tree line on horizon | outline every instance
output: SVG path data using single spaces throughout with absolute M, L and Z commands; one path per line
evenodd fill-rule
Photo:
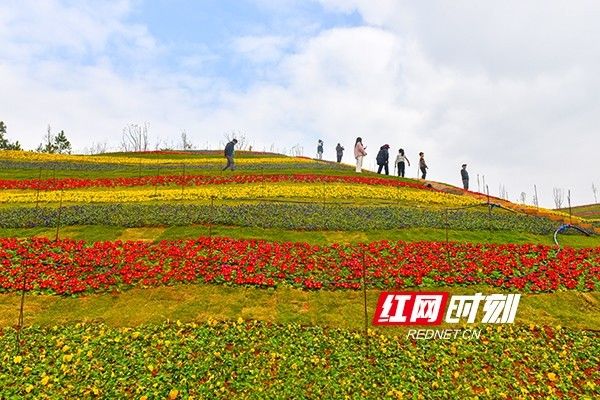
M 71 154 L 72 148 L 70 141 L 67 138 L 63 129 L 57 134 L 53 134 L 50 125 L 48 125 L 46 134 L 44 136 L 43 140 L 36 149 L 35 152 L 48 153 Z M 0 150 L 23 150 L 18 140 L 14 142 L 10 142 L 5 136 L 7 133 L 7 127 L 4 121 L 0 121 Z

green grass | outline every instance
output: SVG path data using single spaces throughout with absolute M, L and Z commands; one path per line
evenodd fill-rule
M 171 150 L 176 153 L 169 153 L 169 149 L 166 153 L 138 152 L 113 152 L 101 154 L 97 156 L 122 157 L 154 159 L 187 159 L 196 157 L 201 158 L 223 158 L 223 150 L 190 150 L 186 151 L 180 150 Z M 236 158 L 279 157 L 289 157 L 289 156 L 277 153 L 266 153 L 242 150 L 236 150 L 235 154 Z
M 184 172 L 180 166 L 161 167 L 160 170 L 155 167 L 150 168 L 146 166 L 140 169 L 134 165 L 130 167 L 121 167 L 117 169 L 95 170 L 56 170 L 48 169 L 42 171 L 41 179 L 66 178 L 83 178 L 87 179 L 100 178 L 131 177 L 166 175 L 180 175 Z M 243 165 L 238 165 L 234 175 L 277 174 L 317 174 L 338 175 L 353 175 L 354 171 L 351 167 L 337 166 L 330 168 L 316 168 L 311 166 L 311 164 L 305 164 L 294 168 L 284 168 L 267 170 L 255 169 L 244 169 Z M 36 179 L 40 178 L 40 173 L 39 169 L 22 169 L 4 168 L 0 170 L 0 179 Z M 230 171 L 224 172 L 220 170 L 225 164 L 221 165 L 215 165 L 208 168 L 196 169 L 186 168 L 185 175 L 208 175 L 212 176 L 231 175 Z M 364 175 L 369 175 L 374 176 L 378 174 L 371 172 L 365 172 Z
M 321 245 L 336 243 L 345 243 L 367 242 L 381 240 L 428 241 L 445 241 L 447 232 L 443 229 L 425 228 L 414 228 L 391 230 L 356 232 L 334 231 L 302 231 L 248 227 L 218 226 L 209 227 L 204 225 L 145 228 L 126 228 L 122 227 L 87 225 L 60 228 L 59 234 L 60 238 L 71 238 L 89 241 L 104 241 L 120 239 L 127 240 L 169 240 L 186 239 L 209 235 L 209 231 L 214 236 L 223 236 L 235 238 L 247 238 L 275 241 L 293 241 Z M 549 245 L 554 245 L 553 235 L 537 235 L 520 232 L 500 231 L 472 231 L 448 230 L 448 239 L 452 241 L 478 243 L 513 243 L 517 244 L 534 243 Z M 6 228 L 0 230 L 0 237 L 15 237 L 24 238 L 36 236 L 55 238 L 56 228 L 32 228 L 20 229 Z M 574 235 L 560 235 L 559 242 L 563 246 L 579 248 L 600 246 L 600 236 L 588 236 Z
M 596 204 L 593 204 L 581 206 L 573 207 L 571 209 L 573 215 L 584 218 L 589 219 L 600 219 L 600 203 Z M 568 213 L 569 212 L 569 208 L 563 208 L 558 210 Z
M 49 326 L 86 321 L 100 321 L 114 327 L 133 326 L 148 323 L 158 323 L 168 320 L 192 321 L 203 322 L 210 318 L 220 320 L 234 320 L 240 317 L 247 320 L 258 320 L 283 324 L 292 322 L 304 325 L 316 325 L 358 330 L 364 326 L 363 295 L 362 291 L 306 291 L 290 288 L 265 289 L 203 285 L 179 285 L 166 287 L 134 289 L 119 293 L 86 296 L 77 298 L 43 295 L 27 295 L 25 301 L 24 321 L 26 325 L 36 325 Z M 575 329 L 597 329 L 600 324 L 600 292 L 584 293 L 570 291 L 547 294 L 523 294 L 515 323 L 571 327 Z M 16 326 L 19 310 L 20 294 L 0 294 L 0 326 Z M 428 290 L 448 291 L 453 294 L 498 293 L 502 290 L 485 287 L 453 288 L 429 288 Z M 367 294 L 369 325 L 380 292 L 376 290 L 369 290 Z M 404 328 L 384 328 L 384 333 L 397 334 Z

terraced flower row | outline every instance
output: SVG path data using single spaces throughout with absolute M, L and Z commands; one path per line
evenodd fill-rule
M 52 161 L 35 162 L 4 160 L 0 159 L 0 169 L 24 171 L 30 170 L 32 176 L 38 176 L 38 173 L 41 169 L 43 177 L 58 171 L 72 171 L 94 173 L 92 172 L 111 171 L 135 172 L 134 175 L 141 169 L 147 174 L 149 170 L 162 173 L 181 173 L 184 165 L 186 171 L 219 171 L 225 165 L 224 161 L 220 164 L 215 162 L 211 163 L 180 163 L 182 162 L 174 159 L 172 164 L 153 164 L 149 163 L 143 164 L 140 169 L 140 164 L 95 163 L 83 162 L 66 162 Z M 292 170 L 296 171 L 304 169 L 329 171 L 330 170 L 344 170 L 348 171 L 348 167 L 335 163 L 310 163 L 296 159 L 296 162 L 285 161 L 285 162 L 246 163 L 240 166 L 239 170 L 250 171 L 263 171 L 267 169 L 271 171 Z
M 10 151 L 4 150 L 0 155 L 1 160 L 28 162 L 72 162 L 85 163 L 108 164 L 146 165 L 193 164 L 223 164 L 223 158 L 201 156 L 193 156 L 188 158 L 140 157 L 98 156 L 81 155 L 53 154 L 33 152 L 17 151 Z M 241 164 L 300 163 L 315 163 L 310 159 L 298 157 L 272 156 L 270 157 L 259 157 L 237 158 L 236 163 Z
M 258 398 L 417 398 L 437 399 L 458 398 L 575 398 L 588 399 L 597 398 L 599 386 L 597 364 L 600 353 L 598 333 L 560 328 L 511 326 L 483 329 L 480 340 L 464 339 L 410 342 L 403 338 L 369 332 L 370 359 L 364 357 L 364 338 L 356 332 L 294 325 L 275 325 L 239 320 L 227 322 L 210 321 L 200 324 L 173 323 L 117 329 L 98 324 L 82 324 L 49 328 L 26 328 L 21 337 L 26 337 L 21 354 L 17 353 L 15 331 L 10 328 L 0 332 L 0 385 L 6 398 L 133 398 L 137 399 Z
M 415 242 L 411 243 L 381 241 L 368 244 L 313 246 L 303 243 L 285 243 L 223 238 L 204 238 L 153 243 L 134 241 L 97 242 L 92 244 L 67 239 L 54 242 L 44 238 L 22 239 L 0 239 L 0 290 L 13 291 L 24 288 L 31 291 L 63 294 L 124 289 L 134 286 L 154 286 L 179 283 L 203 283 L 273 287 L 282 284 L 309 289 L 360 289 L 364 269 L 368 287 L 395 288 L 443 285 L 465 285 L 486 284 L 491 286 L 537 292 L 569 289 L 594 290 L 600 285 L 600 248 L 577 249 L 565 248 L 557 255 L 553 248 L 540 245 L 477 245 L 466 243 Z
M 95 204 L 67 206 L 60 210 L 56 207 L 16 207 L 0 209 L 0 228 L 13 228 L 55 227 L 59 220 L 62 226 L 89 225 L 106 225 L 130 227 L 181 226 L 210 223 L 219 225 L 306 230 L 325 230 L 350 231 L 383 230 L 420 227 L 435 228 L 446 228 L 461 230 L 497 230 L 546 234 L 553 232 L 559 226 L 556 222 L 543 218 L 494 210 L 490 215 L 486 212 L 473 209 L 447 211 L 442 210 L 388 206 L 367 206 L 363 207 L 336 205 L 268 203 L 227 205 L 205 205 L 172 203 L 159 205 L 137 204 Z
M 0 189 L 16 189 L 23 190 L 30 189 L 47 191 L 54 190 L 85 188 L 111 188 L 120 187 L 184 185 L 189 186 L 228 184 L 271 183 L 289 182 L 294 183 L 344 183 L 374 185 L 394 187 L 408 187 L 435 191 L 419 183 L 375 177 L 302 174 L 239 175 L 220 176 L 200 175 L 159 175 L 139 177 L 107 178 L 86 179 L 80 178 L 45 179 L 14 179 L 0 180 Z
M 211 185 L 192 187 L 185 189 L 169 187 L 159 189 L 150 187 L 124 189 L 118 188 L 111 190 L 77 189 L 65 191 L 48 191 L 36 193 L 35 191 L 0 191 L 0 202 L 11 203 L 56 203 L 61 197 L 65 203 L 116 203 L 184 200 L 188 201 L 207 200 L 212 198 L 219 199 L 254 199 L 277 198 L 333 199 L 376 199 L 439 205 L 440 206 L 458 206 L 478 204 L 479 201 L 470 197 L 454 195 L 438 192 L 409 188 L 338 183 L 332 183 L 325 185 L 317 183 L 282 183 L 234 185 Z

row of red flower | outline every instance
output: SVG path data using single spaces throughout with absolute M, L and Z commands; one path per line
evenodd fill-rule
M 594 290 L 600 287 L 600 248 L 576 249 L 567 248 L 558 253 L 551 247 L 539 245 L 487 245 L 465 243 L 381 241 L 368 244 L 314 246 L 304 243 L 286 243 L 224 238 L 203 238 L 152 243 L 138 241 L 89 243 L 67 239 L 54 242 L 44 238 L 22 239 L 0 238 L 0 290 L 7 291 L 25 289 L 61 294 L 120 289 L 132 286 L 153 286 L 185 282 L 269 286 L 286 284 L 307 289 L 360 289 L 364 267 L 368 287 L 397 288 L 421 286 L 486 284 L 491 286 L 537 292 L 567 289 Z
M 243 175 L 221 176 L 195 175 L 160 175 L 137 177 L 99 178 L 90 179 L 80 178 L 5 180 L 0 180 L 0 189 L 16 189 L 53 190 L 98 187 L 128 187 L 153 185 L 179 185 L 194 186 L 212 184 L 234 184 L 290 182 L 295 183 L 350 183 L 399 187 L 409 187 L 423 189 L 430 189 L 420 184 L 399 180 L 374 177 L 303 174 L 275 174 L 271 175 Z

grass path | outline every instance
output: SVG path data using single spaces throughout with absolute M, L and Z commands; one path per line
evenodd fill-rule
M 183 322 L 203 322 L 210 318 L 218 320 L 252 319 L 283 324 L 291 322 L 307 325 L 317 325 L 359 330 L 364 326 L 363 309 L 363 295 L 361 291 L 304 291 L 292 288 L 265 289 L 203 285 L 180 285 L 175 286 L 141 289 L 134 289 L 119 293 L 91 295 L 77 298 L 46 295 L 27 295 L 25 301 L 24 321 L 26 325 L 50 326 L 87 321 L 103 322 L 114 327 L 128 327 L 148 323 L 160 323 L 166 320 L 179 320 Z M 574 329 L 597 329 L 600 325 L 600 292 L 585 293 L 571 291 L 546 294 L 523 294 L 516 318 L 516 323 L 570 327 Z M 0 327 L 16 325 L 19 313 L 20 294 L 0 294 Z M 499 290 L 485 287 L 457 288 L 430 288 L 434 290 L 448 291 L 453 294 L 495 293 Z M 368 293 L 368 311 L 370 320 L 380 291 L 371 289 Z M 403 328 L 384 328 L 381 333 L 397 334 L 404 332 Z
M 251 238 L 275 241 L 290 241 L 305 242 L 313 244 L 352 243 L 383 240 L 426 241 L 445 241 L 447 232 L 443 229 L 427 228 L 411 228 L 392 230 L 379 230 L 358 232 L 338 231 L 302 231 L 267 228 L 220 226 L 211 226 L 212 235 L 236 238 Z M 148 228 L 131 228 L 89 225 L 90 226 L 73 226 L 61 228 L 59 234 L 60 238 L 71 238 L 89 241 L 136 240 L 144 240 L 151 241 L 185 239 L 209 235 L 209 227 L 204 225 Z M 554 246 L 553 235 L 539 235 L 520 232 L 502 231 L 478 231 L 448 230 L 448 240 L 453 241 L 479 243 L 513 243 L 517 244 L 536 243 Z M 21 229 L 7 228 L 0 230 L 0 237 L 17 237 L 24 238 L 36 236 L 55 238 L 56 228 L 29 228 Z M 559 241 L 562 246 L 570 246 L 575 248 L 600 246 L 600 236 L 587 237 L 574 235 L 561 235 Z

